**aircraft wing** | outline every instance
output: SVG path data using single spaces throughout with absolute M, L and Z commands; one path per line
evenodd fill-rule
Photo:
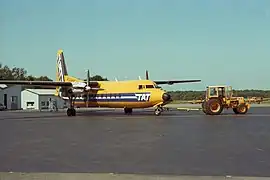
M 167 84 L 171 85 L 177 83 L 184 83 L 197 82 L 201 82 L 201 80 L 161 80 L 159 81 L 153 81 L 158 85 L 163 84 Z
M 11 85 L 20 85 L 33 86 L 37 86 L 54 87 L 59 87 L 57 86 L 66 87 L 72 87 L 73 85 L 73 83 L 71 82 L 66 82 L 50 81 L 29 81 L 21 80 L 23 81 L 17 80 L 0 80 L 0 84 Z M 97 86 L 98 84 L 99 83 L 95 81 L 91 81 L 89 84 L 89 86 Z M 74 83 L 76 83 L 75 81 Z
M 13 85 L 22 85 L 39 86 L 56 86 L 54 87 L 59 86 L 72 86 L 72 83 L 68 82 L 63 82 L 47 81 L 26 81 L 22 80 L 24 81 L 16 80 L 0 80 L 0 84 Z

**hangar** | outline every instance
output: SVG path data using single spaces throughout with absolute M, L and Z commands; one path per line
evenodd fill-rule
M 59 109 L 65 108 L 66 106 L 66 101 L 54 95 L 55 93 L 55 89 L 26 89 L 21 92 L 21 105 L 22 109 L 33 109 L 40 110 L 49 109 L 49 107 L 54 105 L 56 107 Z
M 40 110 L 49 109 L 49 107 L 54 105 L 57 109 L 61 109 L 66 107 L 66 101 L 54 95 L 55 91 L 55 89 L 24 89 L 26 88 L 20 85 L 8 86 L 1 84 L 0 85 L 0 104 L 3 104 L 8 110 L 29 109 L 33 109 Z
M 15 110 L 17 109 L 21 109 L 21 96 L 22 86 L 20 85 L 16 85 L 8 87 L 5 85 L 1 84 L 0 87 L 0 103 L 4 105 L 7 109 Z

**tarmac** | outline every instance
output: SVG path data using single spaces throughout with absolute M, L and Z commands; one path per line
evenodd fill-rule
M 78 110 L 76 117 L 67 117 L 65 111 L 53 112 L 45 112 L 7 111 L 0 112 L 0 179 L 106 179 L 191 179 L 270 179 L 270 107 L 253 106 L 246 115 L 236 115 L 230 110 L 225 111 L 219 116 L 206 116 L 200 111 L 177 111 L 175 107 L 182 107 L 186 105 L 171 105 L 172 110 L 166 111 L 159 116 L 155 116 L 152 109 L 134 110 L 133 115 L 125 115 L 122 110 L 100 109 L 87 110 L 83 109 Z M 191 108 L 196 108 L 196 104 Z

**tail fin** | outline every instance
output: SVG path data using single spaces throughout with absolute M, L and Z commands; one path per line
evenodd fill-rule
M 67 76 L 68 75 L 66 66 L 64 57 L 63 52 L 63 50 L 58 50 L 57 54 L 56 67 L 56 81 L 65 82 L 65 76 Z M 57 96 L 61 96 L 61 94 L 59 94 L 60 88 L 61 87 L 56 87 L 56 91 L 55 95 Z
M 57 68 L 56 70 L 57 72 L 56 77 L 56 81 L 64 82 L 65 80 L 65 76 L 67 76 L 68 75 L 66 66 L 64 57 L 63 52 L 63 50 L 58 50 L 57 55 L 57 65 L 56 63 Z

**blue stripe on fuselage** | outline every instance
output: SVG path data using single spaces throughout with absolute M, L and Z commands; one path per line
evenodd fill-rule
M 138 101 L 138 99 L 91 99 L 87 102 L 146 102 L 146 100 L 142 101 Z M 77 103 L 75 102 L 86 102 L 85 100 L 81 99 L 77 99 L 73 102 Z
M 140 93 L 117 93 L 99 94 L 89 94 L 89 96 L 88 101 L 91 102 L 145 102 L 150 100 L 150 97 L 151 93 L 149 92 L 144 92 Z M 75 102 L 86 102 L 86 96 L 85 98 L 81 97 L 77 97 L 75 100 Z

